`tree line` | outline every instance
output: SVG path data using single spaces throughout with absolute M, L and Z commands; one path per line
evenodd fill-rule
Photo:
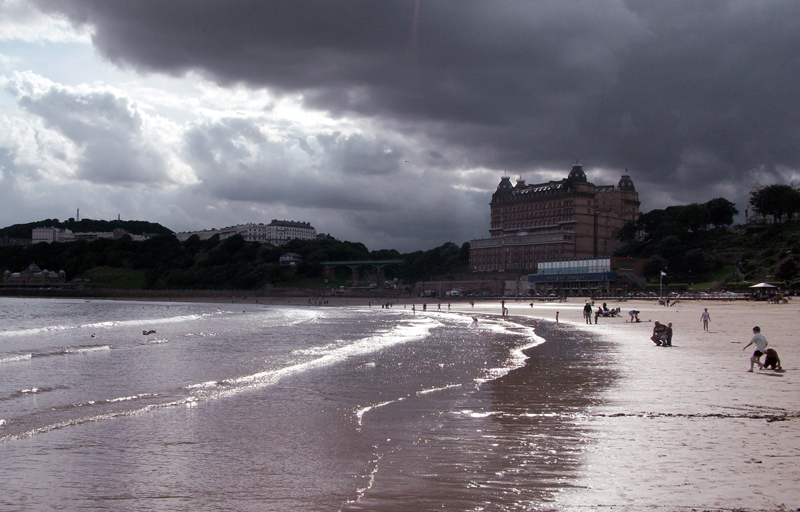
M 432 250 L 401 254 L 395 250 L 369 251 L 364 244 L 338 240 L 328 237 L 312 241 L 293 240 L 282 246 L 247 242 L 240 234 L 221 240 L 218 235 L 203 241 L 196 234 L 182 243 L 173 235 L 160 235 L 144 241 L 134 241 L 127 235 L 115 240 L 106 239 L 7 247 L 0 249 L 0 270 L 21 271 L 34 262 L 43 269 L 66 272 L 68 280 L 78 279 L 99 267 L 137 272 L 143 276 L 142 287 L 146 289 L 229 289 L 252 290 L 272 286 L 322 285 L 323 279 L 323 261 L 377 260 L 402 259 L 402 264 L 384 268 L 387 279 L 397 278 L 407 283 L 428 279 L 450 272 L 465 272 L 468 267 L 469 243 L 460 247 L 450 242 Z M 299 254 L 303 262 L 292 266 L 280 265 L 280 257 L 287 252 Z M 349 269 L 337 267 L 334 278 L 349 283 Z

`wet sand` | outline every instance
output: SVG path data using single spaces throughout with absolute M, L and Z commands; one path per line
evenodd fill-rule
M 588 404 L 585 417 L 575 419 L 589 440 L 576 456 L 571 446 L 564 449 L 577 458 L 569 469 L 570 479 L 556 495 L 553 507 L 560 510 L 747 511 L 800 510 L 800 346 L 794 328 L 800 315 L 800 299 L 784 304 L 736 301 L 682 301 L 667 309 L 652 301 L 607 302 L 610 308 L 621 307 L 621 317 L 600 319 L 598 324 L 586 325 L 582 317 L 583 299 L 572 299 L 564 304 L 506 300 L 509 316 L 542 319 L 553 327 L 558 310 L 561 330 L 586 333 L 586 346 L 599 339 L 592 364 L 614 379 L 602 379 L 601 393 Z M 760 325 L 770 347 L 778 351 L 785 371 L 757 370 L 747 373 L 752 347 L 742 350 L 751 338 L 753 325 Z M 480 301 L 471 306 L 467 300 L 453 300 L 449 310 L 455 313 L 500 316 L 500 300 Z M 217 301 L 309 306 L 308 298 L 216 297 Z M 650 342 L 654 320 L 674 323 L 673 347 L 661 348 Z M 327 306 L 380 306 L 387 298 L 327 297 Z M 395 308 L 428 305 L 428 311 L 438 311 L 439 300 L 408 299 L 393 300 Z M 704 333 L 700 317 L 704 307 L 711 314 L 710 331 Z M 629 309 L 639 309 L 642 323 L 627 323 Z M 504 398 L 531 401 L 515 392 Z M 448 310 L 448 301 L 441 301 L 441 312 Z M 527 366 L 534 370 L 541 367 L 532 362 Z M 560 364 L 552 357 L 546 365 Z M 193 300 L 215 302 L 206 297 Z M 563 363 L 567 369 L 575 361 Z
M 582 317 L 583 300 L 574 299 L 566 303 L 505 302 L 511 316 L 542 318 L 554 322 L 558 310 L 561 329 L 589 332 L 605 342 L 601 355 L 617 377 L 612 385 L 602 393 L 603 399 L 589 408 L 584 427 L 592 432 L 590 445 L 583 451 L 576 481 L 557 496 L 557 508 L 564 510 L 610 509 L 627 511 L 642 510 L 797 510 L 800 504 L 800 375 L 798 368 L 800 349 L 793 329 L 800 313 L 800 301 L 777 305 L 761 302 L 683 301 L 667 309 L 651 301 L 608 302 L 609 308 L 620 306 L 623 315 L 616 318 L 600 318 L 599 324 L 586 325 Z M 752 335 L 752 326 L 759 325 L 771 348 L 777 349 L 785 372 L 758 369 L 748 374 L 752 346 L 744 350 Z M 674 323 L 673 347 L 659 347 L 649 340 L 655 320 Z M 452 304 L 452 311 L 500 315 L 500 301 Z M 710 330 L 704 333 L 700 316 L 705 307 L 711 315 Z M 627 323 L 629 309 L 639 309 L 642 323 Z

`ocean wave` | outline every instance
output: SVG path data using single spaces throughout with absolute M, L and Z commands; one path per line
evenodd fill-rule
M 151 404 L 135 409 L 109 412 L 95 415 L 68 419 L 37 427 L 21 432 L 0 436 L 0 443 L 30 438 L 34 436 L 68 427 L 112 419 L 116 418 L 133 416 L 165 408 L 190 405 L 196 400 L 191 397 L 158 404 Z M 91 401 L 81 404 L 75 404 L 79 407 L 94 405 L 99 402 Z M 7 425 L 11 420 L 6 420 Z
M 138 394 L 107 399 L 90 400 L 57 406 L 51 409 L 55 411 L 66 411 L 85 408 L 92 408 L 105 405 L 123 403 L 152 398 L 157 398 L 162 395 L 155 393 L 138 393 Z
M 400 397 L 400 398 L 372 405 L 359 408 L 356 410 L 355 415 L 357 419 L 357 423 L 359 427 L 362 426 L 362 420 L 364 415 L 368 412 L 374 409 L 390 405 L 396 403 L 400 402 L 406 399 L 408 397 Z
M 68 347 L 63 350 L 63 352 L 56 352 L 51 355 L 59 355 L 63 354 L 70 355 L 78 355 L 94 353 L 99 352 L 110 351 L 112 346 L 106 345 L 102 345 L 100 346 L 94 346 L 72 347 Z
M 325 367 L 340 363 L 349 359 L 378 352 L 387 348 L 397 345 L 421 340 L 428 336 L 432 329 L 442 324 L 438 321 L 424 317 L 414 319 L 405 324 L 397 325 L 385 332 L 366 337 L 335 349 L 315 359 L 278 369 L 269 370 L 253 374 L 225 380 L 220 383 L 229 387 L 217 391 L 215 395 L 207 398 L 219 398 L 247 390 L 257 389 L 274 384 L 286 377 L 299 374 L 313 369 Z
M 36 386 L 19 390 L 11 393 L 5 396 L 0 396 L 0 401 L 3 401 L 17 399 L 30 395 L 36 395 L 55 391 L 59 390 L 68 389 L 68 386 L 64 385 L 58 385 L 60 386 L 48 387 L 50 386 L 36 387 Z
M 104 401 L 107 403 L 112 403 L 125 402 L 147 398 L 156 397 L 160 395 L 153 393 L 139 393 L 139 394 L 128 396 L 111 399 Z
M 30 360 L 34 355 L 31 353 L 27 353 L 25 354 L 11 355 L 0 357 L 0 364 L 9 363 L 13 363 Z
M 324 355 L 332 351 L 340 348 L 346 345 L 349 342 L 340 339 L 324 345 L 317 347 L 313 347 L 302 349 L 297 349 L 291 352 L 294 355 L 302 355 L 311 356 Z
M 45 333 L 64 331 L 79 329 L 103 329 L 123 327 L 129 327 L 147 325 L 147 326 L 192 321 L 224 313 L 219 311 L 214 313 L 195 314 L 161 318 L 151 318 L 143 319 L 95 322 L 83 324 L 70 324 L 46 326 L 36 328 L 0 331 L 0 337 L 17 336 L 27 336 Z
M 537 335 L 533 327 L 508 320 L 500 322 L 492 320 L 479 321 L 479 329 L 500 334 L 504 334 L 523 337 L 527 342 L 511 350 L 508 357 L 502 366 L 494 368 L 487 369 L 484 376 L 478 379 L 479 383 L 495 380 L 504 376 L 514 370 L 524 366 L 527 357 L 524 352 L 529 349 L 545 342 L 545 339 Z
M 187 385 L 183 388 L 189 390 L 198 389 L 212 389 L 220 386 L 220 381 L 207 381 L 200 383 Z
M 416 395 L 423 395 L 442 391 L 454 388 L 458 388 L 463 386 L 460 384 L 450 384 L 450 385 L 417 391 Z

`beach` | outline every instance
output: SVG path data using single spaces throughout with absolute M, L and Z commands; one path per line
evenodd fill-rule
M 220 509 L 354 511 L 484 510 L 759 511 L 797 510 L 800 505 L 798 347 L 790 327 L 799 307 L 792 303 L 681 301 L 668 308 L 651 301 L 606 302 L 623 313 L 588 326 L 582 318 L 583 299 L 556 302 L 504 301 L 509 317 L 502 319 L 500 298 L 480 301 L 406 298 L 383 310 L 381 297 L 257 297 L 242 295 L 187 301 L 3 299 L 10 327 L 2 333 L 0 416 L 0 450 L 7 465 L 0 477 L 10 487 L 0 504 L 10 509 L 45 508 L 69 501 L 75 509 L 117 510 L 122 499 L 127 510 L 216 510 Z M 778 352 L 785 371 L 748 370 L 753 347 L 746 348 L 756 324 Z M 674 323 L 673 347 L 659 347 L 649 341 L 655 321 Z M 703 332 L 701 314 L 708 307 L 710 332 Z M 628 323 L 630 309 L 639 310 L 640 323 Z
M 583 299 L 571 299 L 567 302 L 504 301 L 510 317 L 537 317 L 554 322 L 559 311 L 559 329 L 577 329 L 606 342 L 606 365 L 618 376 L 597 405 L 590 406 L 583 422 L 593 432 L 591 446 L 584 449 L 576 483 L 558 494 L 560 509 L 667 510 L 796 510 L 800 505 L 800 394 L 797 363 L 800 353 L 794 328 L 800 303 L 777 304 L 737 301 L 680 301 L 671 307 L 659 306 L 656 301 L 608 301 L 608 308 L 621 307 L 621 317 L 599 319 L 599 324 L 586 325 L 582 317 Z M 760 326 L 771 347 L 777 350 L 785 371 L 759 370 L 747 373 L 754 346 L 743 349 L 751 339 L 753 325 Z M 500 316 L 501 305 L 499 301 L 451 304 L 452 311 Z M 673 347 L 658 347 L 650 339 L 655 320 L 674 323 Z M 711 318 L 708 332 L 704 332 L 700 316 L 707 307 Z M 641 323 L 629 323 L 628 309 L 640 310 Z

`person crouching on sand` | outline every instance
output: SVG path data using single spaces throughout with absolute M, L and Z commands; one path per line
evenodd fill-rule
M 661 346 L 666 342 L 667 325 L 662 324 L 658 321 L 655 321 L 653 332 L 651 339 L 656 345 Z
M 753 372 L 753 368 L 755 364 L 758 364 L 760 370 L 763 366 L 760 361 L 760 358 L 764 353 L 768 344 L 766 338 L 761 334 L 761 330 L 759 326 L 753 326 L 753 336 L 748 344 L 742 349 L 745 350 L 750 346 L 755 345 L 756 349 L 750 359 L 750 368 L 747 372 Z
M 776 351 L 771 348 L 767 348 L 764 352 L 765 358 L 762 369 L 770 369 L 777 371 L 782 370 L 780 359 Z

